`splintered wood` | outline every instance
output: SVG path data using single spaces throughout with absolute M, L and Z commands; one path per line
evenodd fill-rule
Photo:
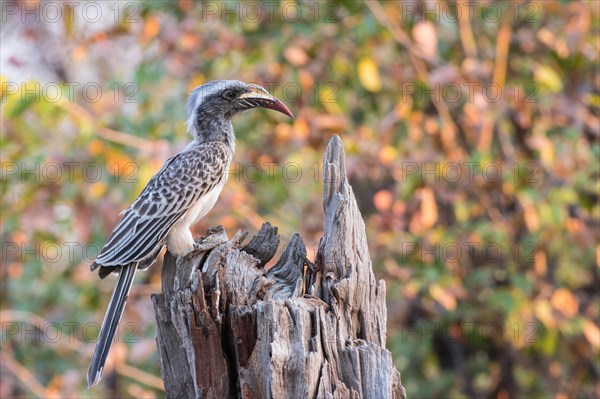
M 306 248 L 301 237 L 296 233 L 285 247 L 278 262 L 268 270 L 263 267 L 273 258 L 279 245 L 278 229 L 266 223 L 247 245 L 243 245 L 246 234 L 238 233 L 230 240 L 222 227 L 210 228 L 197 254 L 190 258 L 176 258 L 167 253 L 162 272 L 162 293 L 152 296 L 157 320 L 157 341 L 161 370 L 168 398 L 375 398 L 405 398 L 405 392 L 389 351 L 385 349 L 386 335 L 385 282 L 375 280 L 368 250 L 364 224 L 346 176 L 343 146 L 338 136 L 334 136 L 328 145 L 324 161 L 324 231 L 314 265 L 306 257 Z

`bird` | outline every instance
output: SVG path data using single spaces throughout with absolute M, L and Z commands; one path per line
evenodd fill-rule
M 186 126 L 193 139 L 182 151 L 167 160 L 157 173 L 151 178 L 136 200 L 122 212 L 122 216 L 99 254 L 90 267 L 93 273 L 97 268 L 100 279 L 115 273 L 118 277 L 101 328 L 87 376 L 86 390 L 99 382 L 137 270 L 144 270 L 152 265 L 165 245 L 170 253 L 177 256 L 188 256 L 198 249 L 190 228 L 210 211 L 216 202 L 227 180 L 229 167 L 235 151 L 235 136 L 231 120 L 236 114 L 256 108 L 272 109 L 293 118 L 293 114 L 283 102 L 270 94 L 264 87 L 235 80 L 215 80 L 196 87 L 190 94 L 186 105 L 187 121 Z

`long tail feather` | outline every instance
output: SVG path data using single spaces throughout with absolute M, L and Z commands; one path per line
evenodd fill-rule
M 90 367 L 88 372 L 86 390 L 100 381 L 106 360 L 128 297 L 133 282 L 137 267 L 137 263 L 123 266 L 120 273 L 101 327 L 100 334 L 95 349 Z

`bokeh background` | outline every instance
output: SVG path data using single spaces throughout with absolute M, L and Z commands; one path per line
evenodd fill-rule
M 244 114 L 235 121 L 238 144 L 230 180 L 214 210 L 194 228 L 201 236 L 209 226 L 223 224 L 231 237 L 238 228 L 254 234 L 265 220 L 279 227 L 283 243 L 300 231 L 313 258 L 321 232 L 322 154 L 331 135 L 340 134 L 346 148 L 348 172 L 364 218 L 376 277 L 386 279 L 388 290 L 388 345 L 410 398 L 595 398 L 600 396 L 599 263 L 599 140 L 600 136 L 599 3 L 595 1 L 490 1 L 464 1 L 276 2 L 107 1 L 86 3 L 70 2 L 2 1 L 1 82 L 2 239 L 0 397 L 163 397 L 154 339 L 154 316 L 149 295 L 160 291 L 160 264 L 138 276 L 101 386 L 85 393 L 84 381 L 94 341 L 115 281 L 101 281 L 87 269 L 119 217 L 166 158 L 186 145 L 184 105 L 188 90 L 208 80 L 233 78 L 264 85 L 296 114 L 294 121 L 267 110 Z

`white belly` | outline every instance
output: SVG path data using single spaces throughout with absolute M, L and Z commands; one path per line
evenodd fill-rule
M 190 210 L 184 219 L 187 219 L 189 216 L 189 224 L 186 226 L 188 227 L 197 222 L 203 217 L 212 209 L 216 202 L 223 188 L 225 183 L 221 183 L 216 186 L 208 193 L 201 198 Z
M 167 246 L 170 252 L 179 256 L 187 253 L 193 248 L 194 240 L 189 228 L 207 214 L 212 208 L 216 202 L 224 186 L 225 182 L 215 186 L 215 188 L 205 195 L 195 204 L 189 209 L 185 216 L 174 225 L 168 235 L 166 240 Z

